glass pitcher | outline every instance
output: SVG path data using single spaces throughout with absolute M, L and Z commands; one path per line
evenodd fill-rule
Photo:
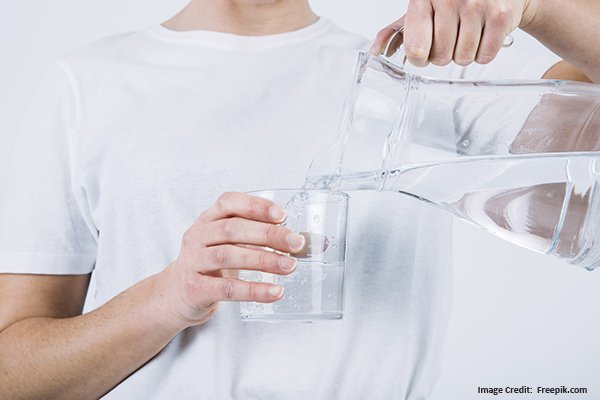
M 305 187 L 341 190 L 384 190 L 406 194 L 441 207 L 459 217 L 514 243 L 542 253 L 553 255 L 590 270 L 600 266 L 600 198 L 598 182 L 600 178 L 600 86 L 566 81 L 539 80 L 531 81 L 477 81 L 432 79 L 408 73 L 388 59 L 360 53 L 356 67 L 354 85 L 346 104 L 337 138 L 312 161 Z

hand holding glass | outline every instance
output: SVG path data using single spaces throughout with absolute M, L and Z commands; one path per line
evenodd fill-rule
M 240 302 L 242 319 L 270 321 L 287 320 L 307 321 L 329 319 L 341 319 L 343 314 L 345 257 L 348 201 L 348 195 L 344 193 L 313 190 L 289 189 L 254 192 L 248 193 L 255 196 L 268 199 L 284 207 L 288 216 L 282 225 L 287 228 L 306 237 L 306 244 L 300 252 L 292 255 L 297 259 L 297 268 L 291 275 L 279 275 L 256 271 L 240 271 L 240 278 L 247 281 L 280 284 L 284 289 L 284 295 L 282 299 L 273 303 Z

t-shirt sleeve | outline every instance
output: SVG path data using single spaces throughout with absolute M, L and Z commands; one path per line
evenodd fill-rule
M 15 143 L 6 171 L 4 188 L 0 193 L 0 273 L 71 274 L 85 274 L 92 271 L 95 263 L 97 231 L 84 207 L 84 202 L 76 196 L 73 188 L 74 164 L 72 139 L 76 131 L 78 108 L 76 87 L 66 64 L 58 60 L 49 70 L 35 96 Z

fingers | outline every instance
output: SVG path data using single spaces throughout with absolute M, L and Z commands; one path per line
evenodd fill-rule
M 280 223 L 284 221 L 286 216 L 285 211 L 282 207 L 273 203 L 272 201 L 247 194 L 235 192 L 229 192 L 221 195 L 213 206 L 200 215 L 199 220 L 203 222 L 212 222 L 221 219 L 235 217 L 239 217 L 257 221 L 273 223 Z
M 507 17 L 503 12 L 498 11 L 497 13 L 492 16 L 487 20 L 483 29 L 482 37 L 476 57 L 476 62 L 482 64 L 487 64 L 493 60 L 501 49 L 506 37 L 511 31 Z
M 329 245 L 329 239 L 325 236 L 317 233 L 305 232 L 298 233 L 305 238 L 305 243 L 303 247 L 299 252 L 295 253 L 295 258 L 309 258 L 315 255 L 321 254 L 325 252 Z
M 267 247 L 286 253 L 294 253 L 299 251 L 304 247 L 305 239 L 303 236 L 293 232 L 283 226 L 247 220 L 240 218 L 230 218 L 216 221 L 209 224 L 205 227 L 205 234 L 200 236 L 199 241 L 201 245 L 210 246 L 221 244 L 244 244 Z
M 452 61 L 458 33 L 459 17 L 458 13 L 450 7 L 444 2 L 440 2 L 438 6 L 434 10 L 434 35 L 431 49 L 429 57 L 429 61 L 435 65 L 442 66 L 449 64 Z
M 203 273 L 222 270 L 235 269 L 254 270 L 283 275 L 293 272 L 296 266 L 296 260 L 291 257 L 263 250 L 253 249 L 232 245 L 221 245 L 209 247 L 203 250 L 198 258 L 199 272 Z
M 405 53 L 409 62 L 416 66 L 426 66 L 429 62 L 441 66 L 446 65 L 453 60 L 458 64 L 464 66 L 473 62 L 488 63 L 493 60 L 501 49 L 506 36 L 517 27 L 521 19 L 523 11 L 518 2 L 510 2 L 503 0 L 411 0 L 406 15 L 380 32 L 371 52 L 380 54 L 400 26 L 404 28 L 403 40 Z M 392 54 L 397 48 L 399 43 L 391 43 L 388 48 Z
M 383 29 L 378 33 L 374 42 L 370 50 L 371 54 L 376 56 L 382 54 L 384 50 L 388 47 L 388 52 L 385 56 L 391 57 L 399 47 L 402 43 L 402 35 L 395 36 L 394 43 L 389 43 L 391 38 L 393 37 L 404 24 L 404 16 L 402 18 L 394 22 Z
M 426 1 L 416 1 L 411 3 L 405 16 L 404 37 L 404 48 L 406 57 L 413 65 L 421 67 L 427 65 L 433 40 L 433 9 L 430 2 Z
M 270 303 L 278 300 L 283 297 L 283 287 L 273 284 L 249 282 L 231 278 L 222 278 L 216 277 L 202 276 L 202 294 L 214 301 L 251 301 L 265 303 Z
M 474 62 L 478 51 L 480 40 L 482 35 L 483 23 L 479 16 L 473 12 L 468 10 L 461 16 L 458 37 L 454 51 L 453 58 L 456 64 L 463 66 L 466 66 Z

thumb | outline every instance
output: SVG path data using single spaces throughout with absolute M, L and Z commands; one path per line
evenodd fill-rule
M 399 31 L 404 27 L 404 17 L 403 17 L 379 31 L 371 47 L 370 52 L 373 55 L 377 56 L 382 54 L 387 49 L 386 56 L 390 56 L 393 55 L 403 42 L 403 35 Z

